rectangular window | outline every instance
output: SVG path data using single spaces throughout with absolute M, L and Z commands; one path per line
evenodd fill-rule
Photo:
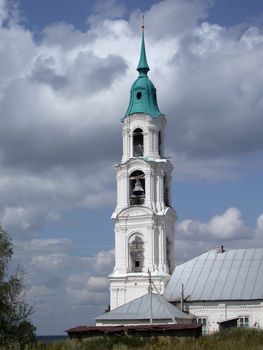
M 202 324 L 202 334 L 204 335 L 208 334 L 208 318 L 206 317 L 198 317 L 197 319 L 197 323 L 200 324 Z
M 238 320 L 238 327 L 243 328 L 249 328 L 249 316 L 240 316 Z

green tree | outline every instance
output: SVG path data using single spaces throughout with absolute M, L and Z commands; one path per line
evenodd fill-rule
M 23 282 L 24 280 L 24 274 L 21 268 L 18 268 L 14 275 L 9 275 L 8 270 L 8 266 L 13 254 L 13 245 L 10 238 L 0 224 L 0 345 L 5 345 L 10 346 L 14 344 L 20 344 L 21 347 L 35 339 L 35 328 L 30 320 L 30 316 L 32 313 L 32 307 L 27 304 L 24 299 L 25 295 L 25 291 Z

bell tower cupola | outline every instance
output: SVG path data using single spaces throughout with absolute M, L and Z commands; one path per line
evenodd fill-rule
M 142 29 L 141 48 L 139 61 L 137 69 L 139 76 L 132 85 L 130 92 L 130 101 L 127 111 L 121 120 L 122 124 L 123 149 L 121 162 L 116 166 L 117 178 L 117 204 L 112 217 L 115 224 L 115 266 L 112 274 L 108 276 L 110 282 L 111 304 L 111 310 L 132 300 L 148 292 L 148 272 L 150 272 L 156 287 L 162 293 L 174 268 L 174 226 L 176 215 L 171 203 L 171 175 L 173 168 L 170 162 L 165 156 L 164 145 L 166 118 L 160 111 L 157 103 L 156 90 L 148 75 L 150 69 L 147 61 L 144 36 L 144 23 Z
M 144 36 L 144 23 L 142 26 L 142 30 L 141 49 L 139 61 L 137 68 L 139 75 L 133 84 L 131 88 L 130 95 L 130 101 L 125 117 L 132 114 L 137 113 L 145 113 L 153 117 L 157 117 L 161 115 L 161 113 L 158 107 L 156 93 L 156 89 L 151 81 L 148 77 L 148 72 L 150 69 L 148 65 L 146 54 Z

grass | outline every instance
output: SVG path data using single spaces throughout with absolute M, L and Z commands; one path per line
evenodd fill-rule
M 155 338 L 127 336 L 118 336 L 113 337 L 105 336 L 90 338 L 85 341 L 79 342 L 71 340 L 67 340 L 50 344 L 41 344 L 29 345 L 24 348 L 24 350 L 211 350 L 263 350 L 263 330 L 247 329 L 234 329 L 220 333 L 204 336 L 196 339 L 192 338 L 161 337 Z M 9 347 L 8 350 L 19 350 L 19 347 Z M 0 350 L 7 350 L 7 348 L 0 347 Z

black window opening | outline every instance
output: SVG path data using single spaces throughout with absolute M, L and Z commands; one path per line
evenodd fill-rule
M 163 183 L 164 191 L 164 202 L 165 206 L 169 207 L 170 206 L 169 197 L 169 185 L 167 176 L 164 176 L 164 181 L 163 179 L 164 185 Z
M 133 155 L 134 157 L 138 157 L 143 156 L 144 152 L 144 141 L 143 130 L 139 128 L 138 128 L 133 131 Z
M 168 272 L 171 273 L 171 244 L 168 238 L 166 238 L 166 263 L 168 268 Z
M 158 152 L 160 157 L 161 157 L 163 156 L 162 151 L 162 136 L 160 130 L 158 133 Z
M 134 235 L 129 243 L 129 260 L 130 258 L 129 265 L 129 271 L 132 272 L 142 272 L 144 261 L 144 244 L 142 239 L 139 234 L 138 236 L 137 233 L 134 238 Z
M 139 92 L 137 92 L 136 96 L 138 100 L 140 100 L 142 96 L 142 94 L 139 90 Z
M 145 174 L 141 171 L 137 170 L 139 171 L 134 171 L 130 176 L 129 180 L 130 184 L 130 195 L 129 193 L 130 201 L 130 205 L 140 205 L 144 204 L 145 196 Z

